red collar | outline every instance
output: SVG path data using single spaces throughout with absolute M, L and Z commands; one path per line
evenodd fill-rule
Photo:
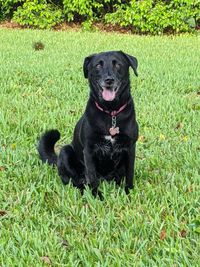
M 103 112 L 104 112 L 112 116 L 116 116 L 117 115 L 126 108 L 127 104 L 128 103 L 126 103 L 117 110 L 111 111 L 105 110 L 101 107 L 99 105 L 95 100 L 95 104 L 97 108 Z

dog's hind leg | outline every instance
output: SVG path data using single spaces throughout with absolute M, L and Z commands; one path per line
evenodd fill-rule
M 64 184 L 68 184 L 71 177 L 73 185 L 77 187 L 82 191 L 83 189 L 83 180 L 81 179 L 82 169 L 83 169 L 81 165 L 78 161 L 76 157 L 75 153 L 72 146 L 70 145 L 65 145 L 61 150 L 57 162 L 58 172 Z

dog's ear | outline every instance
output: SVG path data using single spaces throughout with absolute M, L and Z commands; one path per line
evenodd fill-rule
M 136 76 L 138 76 L 137 70 L 138 64 L 138 62 L 136 58 L 121 51 L 120 51 L 125 57 L 129 63 L 129 66 L 131 66 Z
M 84 77 L 87 78 L 88 78 L 88 70 L 89 64 L 94 56 L 96 54 L 92 54 L 94 55 L 91 55 L 85 58 L 84 60 L 83 67 Z

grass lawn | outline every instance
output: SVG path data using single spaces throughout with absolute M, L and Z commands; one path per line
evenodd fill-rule
M 45 265 L 60 266 L 106 267 L 131 266 L 199 266 L 200 244 L 199 238 L 200 228 L 199 202 L 200 190 L 199 154 L 200 118 L 199 114 L 200 108 L 200 38 L 196 36 L 154 37 L 115 34 L 72 32 L 53 32 L 45 31 L 0 29 L 0 243 L 0 267 L 41 266 Z M 79 191 L 71 186 L 63 186 L 56 170 L 41 164 L 36 151 L 37 138 L 45 129 L 58 128 L 62 135 L 59 145 L 71 142 L 74 125 L 83 112 L 89 92 L 87 82 L 83 77 L 82 66 L 84 58 L 90 54 L 107 50 L 122 50 L 137 57 L 139 63 L 138 72 L 140 77 L 136 78 L 131 69 L 132 93 L 134 98 L 140 130 L 140 136 L 137 146 L 136 173 L 135 189 L 130 194 L 130 199 L 125 194 L 123 188 L 116 187 L 114 183 L 103 182 L 100 187 L 106 200 L 102 201 L 93 198 L 90 190 L 86 190 L 84 197 L 80 195 Z M 42 41 L 45 46 L 44 50 L 35 51 L 32 46 L 34 41 Z

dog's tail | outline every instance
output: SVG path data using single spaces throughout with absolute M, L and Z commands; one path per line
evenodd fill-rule
M 39 141 L 38 147 L 37 147 L 40 157 L 43 162 L 46 162 L 51 165 L 56 165 L 57 163 L 57 156 L 55 152 L 54 147 L 55 143 L 60 139 L 60 134 L 58 130 L 49 130 L 43 134 Z

